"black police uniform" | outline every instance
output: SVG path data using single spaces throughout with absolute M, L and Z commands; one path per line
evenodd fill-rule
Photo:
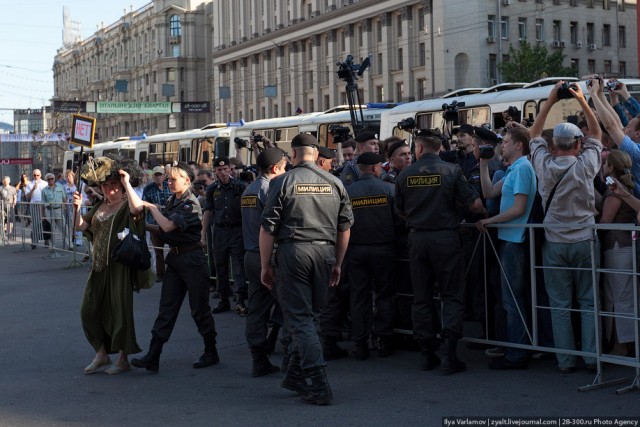
M 441 289 L 443 336 L 457 339 L 462 336 L 464 304 L 463 300 L 464 288 L 461 282 L 461 259 L 459 226 L 460 218 L 456 205 L 471 206 L 478 196 L 466 181 L 459 167 L 441 160 L 437 154 L 426 153 L 417 161 L 402 171 L 398 177 L 396 187 L 396 205 L 400 214 L 406 217 L 409 229 L 410 261 L 414 300 L 412 312 L 414 336 L 419 342 L 433 341 L 436 332 L 433 320 L 435 313 L 432 301 L 436 281 Z
M 213 311 L 221 311 L 222 306 L 229 307 L 229 299 L 231 291 L 229 277 L 229 259 L 231 258 L 232 269 L 236 290 L 238 294 L 238 308 L 247 311 L 243 308 L 247 295 L 247 288 L 244 269 L 244 249 L 242 233 L 241 204 L 241 197 L 246 187 L 243 183 L 231 177 L 227 185 L 217 181 L 208 187 L 206 193 L 206 205 L 203 209 L 212 211 L 209 220 L 213 230 L 213 247 L 217 284 L 220 295 L 220 305 Z
M 368 338 L 373 330 L 383 340 L 388 340 L 393 332 L 394 266 L 395 262 L 394 243 L 395 238 L 394 187 L 390 184 L 379 179 L 373 174 L 365 174 L 347 188 L 351 200 L 354 219 L 347 253 L 350 284 L 351 327 L 352 337 L 356 342 L 356 357 L 363 360 L 368 354 Z M 374 314 L 371 295 L 372 289 L 375 293 L 375 312 Z
M 345 187 L 349 186 L 354 182 L 358 180 L 360 176 L 360 172 L 357 166 L 357 156 L 355 156 L 354 159 L 345 163 L 339 176 L 341 180 Z
M 205 343 L 205 353 L 194 365 L 195 369 L 217 363 L 216 336 L 215 324 L 208 301 L 209 288 L 207 260 L 200 242 L 202 211 L 196 196 L 189 189 L 178 199 L 172 195 L 161 213 L 176 225 L 176 230 L 166 232 L 160 229 L 159 238 L 171 247 L 165 261 L 167 266 L 162 287 L 159 312 L 153 327 L 149 354 L 142 359 L 132 360 L 133 366 L 144 367 L 150 370 L 157 370 L 157 363 L 163 344 L 168 341 L 176 322 L 184 298 L 187 293 L 192 317 Z M 155 369 L 150 368 L 149 355 L 155 356 Z M 210 363 L 203 363 L 204 356 L 207 356 Z
M 248 283 L 248 304 L 250 308 L 247 317 L 245 335 L 254 359 L 254 373 L 263 372 L 269 373 L 271 369 L 266 355 L 272 352 L 275 341 L 269 341 L 275 338 L 283 324 L 282 312 L 274 294 L 275 289 L 270 290 L 261 284 L 261 265 L 259 247 L 259 233 L 262 213 L 267 197 L 270 179 L 262 173 L 247 188 L 242 195 L 241 203 L 242 217 L 242 229 L 245 252 L 244 259 L 245 272 Z M 256 372 L 256 361 L 259 366 Z M 271 330 L 268 329 L 271 323 Z
M 272 180 L 266 205 L 262 217 L 262 227 L 274 236 L 278 247 L 276 255 L 276 286 L 285 321 L 292 334 L 294 345 L 301 360 L 301 367 L 306 370 L 326 366 L 315 324 L 316 316 L 324 301 L 332 267 L 336 260 L 334 247 L 338 232 L 348 230 L 353 222 L 351 206 L 346 190 L 338 179 L 322 170 L 311 162 L 303 162 L 285 174 Z

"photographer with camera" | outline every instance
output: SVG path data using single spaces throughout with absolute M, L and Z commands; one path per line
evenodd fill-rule
M 610 99 L 613 108 L 619 117 L 623 126 L 626 126 L 630 120 L 640 114 L 640 103 L 634 97 L 630 95 L 629 91 L 624 83 L 615 79 L 611 79 L 605 84 L 609 90 Z
M 589 106 L 579 85 L 560 82 L 554 86 L 530 130 L 531 139 L 530 143 L 531 159 L 538 181 L 538 188 L 545 210 L 544 224 L 595 224 L 596 211 L 593 181 L 600 168 L 600 154 L 602 150 L 600 126 L 595 115 Z M 599 266 L 599 245 L 596 234 L 589 228 L 545 228 L 545 241 L 542 252 L 545 285 L 549 297 L 554 340 L 557 348 L 575 350 L 575 342 L 571 320 L 571 312 L 574 295 L 581 312 L 581 324 L 582 352 L 596 353 L 594 306 L 591 270 Z M 571 123 L 561 123 L 554 127 L 553 140 L 557 150 L 554 156 L 549 152 L 546 141 L 541 137 L 547 117 L 552 108 L 564 94 L 566 90 L 580 104 L 592 136 L 584 139 L 583 134 L 577 126 Z M 559 371 L 566 373 L 576 371 L 577 356 L 556 353 Z M 584 357 L 588 369 L 595 370 L 595 358 Z M 591 243 L 596 245 L 595 266 L 591 263 Z
M 597 113 L 605 128 L 613 140 L 620 150 L 628 154 L 632 160 L 632 164 L 631 171 L 636 183 L 640 183 L 640 116 L 633 117 L 623 128 L 620 120 L 614 109 L 606 100 L 601 82 L 597 80 L 592 80 L 588 86 L 588 90 L 595 107 Z M 640 198 L 640 185 L 634 186 L 634 195 Z

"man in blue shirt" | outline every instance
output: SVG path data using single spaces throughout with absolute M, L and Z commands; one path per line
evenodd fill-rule
M 153 168 L 153 181 L 146 186 L 143 191 L 142 200 L 152 203 L 162 209 L 166 204 L 166 202 L 171 195 L 171 192 L 165 179 L 165 168 L 161 166 L 157 166 Z M 151 239 L 154 251 L 156 268 L 156 280 L 160 282 L 163 280 L 165 270 L 164 257 L 164 243 L 155 235 L 151 232 Z M 147 224 L 157 224 L 148 211 L 146 220 Z
M 536 182 L 535 171 L 526 156 L 529 154 L 529 131 L 525 128 L 515 127 L 508 130 L 503 140 L 502 152 L 504 161 L 510 165 L 502 179 L 493 185 L 489 173 L 489 159 L 480 159 L 480 175 L 483 194 L 486 199 L 501 196 L 499 213 L 495 216 L 477 221 L 477 228 L 481 231 L 486 231 L 485 225 L 494 223 L 513 224 L 526 224 L 532 207 L 536 191 Z M 524 303 L 526 290 L 525 264 L 528 251 L 524 242 L 526 228 L 501 227 L 498 231 L 498 237 L 501 241 L 500 261 L 503 269 L 501 276 L 502 303 L 507 314 L 507 337 L 510 343 L 529 344 Z M 525 369 L 527 365 L 527 354 L 525 350 L 507 347 L 504 357 L 493 359 L 489 365 L 490 369 Z

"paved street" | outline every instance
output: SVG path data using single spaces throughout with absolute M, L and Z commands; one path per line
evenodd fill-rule
M 250 354 L 244 339 L 244 320 L 231 312 L 216 316 L 221 364 L 201 371 L 192 369 L 191 364 L 201 353 L 203 344 L 190 317 L 188 306 L 184 306 L 172 337 L 162 354 L 160 372 L 154 375 L 140 369 L 116 376 L 83 374 L 83 368 L 92 360 L 93 352 L 85 338 L 80 324 L 79 307 L 88 270 L 88 265 L 68 270 L 71 257 L 49 259 L 44 248 L 22 250 L 21 244 L 0 247 L 0 415 L 0 426 L 222 426 L 239 425 L 278 426 L 282 425 L 383 426 L 401 425 L 439 426 L 445 416 L 639 416 L 640 392 L 615 395 L 616 386 L 580 393 L 576 389 L 593 381 L 593 375 L 584 370 L 568 375 L 559 374 L 552 360 L 533 361 L 527 371 L 495 372 L 486 368 L 487 358 L 480 352 L 463 349 L 462 356 L 469 368 L 467 372 L 449 377 L 419 370 L 419 356 L 417 352 L 401 351 L 386 359 L 378 359 L 374 352 L 368 361 L 361 362 L 351 358 L 330 363 L 328 374 L 334 395 L 334 405 L 326 407 L 309 406 L 279 386 L 280 375 L 256 378 L 250 376 Z M 135 319 L 139 345 L 146 351 L 150 337 L 150 330 L 158 309 L 160 287 L 160 284 L 135 296 Z M 607 379 L 625 375 L 632 380 L 633 369 L 607 366 L 605 373 Z M 273 357 L 274 363 L 280 364 L 282 354 L 278 351 Z

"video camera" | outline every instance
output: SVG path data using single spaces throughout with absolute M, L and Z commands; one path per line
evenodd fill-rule
M 333 124 L 329 126 L 329 132 L 332 136 L 335 143 L 340 143 L 348 140 L 353 138 L 350 132 L 350 127 L 342 126 L 337 124 Z
M 339 68 L 337 72 L 339 78 L 349 83 L 353 83 L 357 78 L 362 76 L 363 74 L 371 64 L 369 56 L 360 64 L 353 64 L 353 55 L 347 55 L 347 56 L 344 62 L 338 62 L 337 65 Z
M 398 122 L 397 126 L 399 129 L 404 130 L 410 132 L 414 130 L 417 126 L 417 124 L 414 118 L 412 117 L 408 117 Z
M 443 117 L 446 122 L 453 122 L 455 126 L 458 124 L 458 114 L 459 108 L 465 106 L 465 102 L 458 102 L 454 100 L 450 104 L 444 103 L 442 106 L 443 113 Z

